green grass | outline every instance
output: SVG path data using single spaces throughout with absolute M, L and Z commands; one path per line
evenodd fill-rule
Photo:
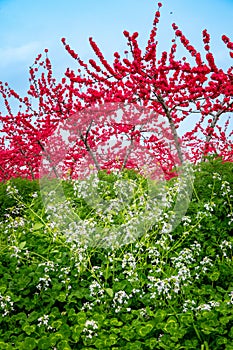
M 233 164 L 211 159 L 195 168 L 191 202 L 180 189 L 176 178 L 165 183 L 149 181 L 133 171 L 109 175 L 103 172 L 85 182 L 52 181 L 48 183 L 18 179 L 0 184 L 0 333 L 0 349 L 169 349 L 232 350 L 233 345 Z M 177 207 L 180 193 L 183 199 Z

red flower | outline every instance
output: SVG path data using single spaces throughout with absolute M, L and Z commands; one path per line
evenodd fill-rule
M 129 36 L 129 32 L 125 30 L 123 32 L 124 36 L 128 38 Z
M 182 32 L 180 30 L 176 30 L 175 32 L 176 36 L 182 36 Z
M 34 67 L 30 69 L 30 85 L 27 98 L 22 98 L 6 84 L 0 83 L 0 91 L 7 113 L 3 116 L 0 112 L 0 127 L 5 139 L 0 136 L 0 180 L 20 175 L 35 178 L 39 176 L 40 159 L 43 149 L 43 145 L 59 123 L 70 120 L 70 116 L 76 114 L 75 126 L 68 123 L 67 131 L 71 130 L 70 136 L 74 135 L 74 139 L 69 140 L 77 145 L 70 149 L 64 164 L 70 172 L 71 176 L 78 178 L 81 173 L 76 167 L 75 163 L 80 161 L 81 171 L 93 163 L 90 158 L 92 148 L 102 168 L 121 167 L 125 157 L 119 136 L 125 135 L 134 142 L 136 156 L 128 159 L 126 166 L 139 168 L 144 165 L 146 148 L 142 149 L 142 140 L 150 151 L 150 157 L 154 157 L 161 165 L 161 168 L 167 175 L 174 164 L 179 162 L 178 156 L 172 160 L 170 151 L 160 140 L 160 134 L 166 133 L 166 121 L 173 124 L 175 130 L 187 116 L 191 118 L 192 112 L 199 113 L 199 120 L 191 131 L 184 135 L 187 144 L 187 152 L 190 151 L 190 159 L 195 162 L 201 159 L 202 155 L 216 149 L 223 158 L 233 160 L 233 151 L 228 151 L 230 142 L 217 124 L 213 123 L 210 116 L 219 112 L 231 113 L 233 109 L 231 102 L 233 92 L 232 69 L 222 70 L 215 65 L 214 57 L 209 51 L 210 36 L 206 30 L 203 31 L 203 40 L 206 53 L 206 64 L 200 55 L 179 29 L 177 25 L 173 23 L 172 27 L 179 40 L 175 36 L 170 48 L 158 57 L 156 35 L 160 12 L 157 11 L 144 54 L 140 50 L 136 32 L 131 36 L 128 31 L 124 31 L 130 54 L 127 58 L 121 58 L 118 52 L 114 52 L 114 63 L 110 65 L 95 42 L 90 37 L 90 44 L 99 61 L 93 59 L 86 63 L 82 61 L 66 42 L 65 37 L 61 40 L 69 54 L 78 61 L 76 74 L 72 69 L 67 69 L 62 79 L 57 83 L 52 73 L 51 63 L 48 58 L 42 60 L 41 55 L 37 56 Z M 124 106 L 128 106 L 132 103 L 141 108 L 148 107 L 153 116 L 152 125 L 148 125 L 136 115 L 133 119 L 129 109 L 124 110 L 122 120 L 117 127 L 113 126 L 115 114 L 112 110 L 114 103 L 120 103 Z M 103 142 L 109 142 L 111 136 L 116 136 L 118 140 L 117 144 L 107 152 L 107 157 L 98 157 L 97 146 Z M 176 47 L 174 40 L 181 43 L 189 58 L 175 57 Z M 233 59 L 233 42 L 224 35 L 222 39 L 228 48 L 230 55 Z M 13 96 L 20 107 L 14 116 L 9 101 Z M 110 123 L 104 119 L 108 114 L 108 102 L 112 111 Z M 58 143 L 56 158 L 58 160 L 62 146 Z M 79 136 L 78 129 L 85 136 L 86 144 Z M 41 75 L 37 77 L 38 68 L 42 69 Z M 191 54 L 195 59 L 188 63 Z M 113 160 L 118 155 L 118 164 Z M 156 115 L 160 117 L 159 127 Z M 143 138 L 146 132 L 151 136 Z M 205 141 L 209 134 L 210 142 Z M 103 123 L 98 125 L 103 116 Z M 140 133 L 136 128 L 140 126 L 141 121 Z M 158 3 L 159 9 L 163 3 Z M 32 107 L 38 105 L 38 110 Z M 9 146 L 4 144 L 6 139 Z M 171 141 L 175 139 L 171 134 Z M 56 168 L 56 159 L 53 164 Z M 101 63 L 101 68 L 96 62 Z M 93 123 L 89 123 L 93 118 Z
M 209 44 L 210 40 L 210 36 L 206 29 L 202 31 L 204 32 L 202 33 L 203 35 L 203 41 L 205 44 Z
M 228 42 L 227 47 L 228 48 L 232 50 L 233 48 L 233 43 L 232 42 Z
M 222 35 L 222 39 L 225 44 L 226 44 L 230 41 L 228 37 L 226 35 Z

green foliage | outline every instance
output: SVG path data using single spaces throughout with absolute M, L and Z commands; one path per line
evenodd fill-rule
M 210 251 L 212 248 L 212 254 L 216 254 L 218 249 L 219 242 L 227 238 L 230 234 L 231 237 L 233 232 L 232 225 L 232 221 L 229 225 L 229 218 L 232 218 L 233 200 L 233 163 L 229 162 L 225 162 L 223 163 L 221 159 L 217 158 L 208 157 L 205 162 L 200 163 L 197 167 L 195 177 L 193 198 L 188 210 L 187 215 L 193 216 L 197 213 L 208 208 L 211 210 L 211 217 L 206 216 L 202 221 L 202 225 L 205 227 L 205 232 L 199 236 L 199 240 L 205 242 L 207 246 L 211 240 L 214 244 L 209 247 Z
M 33 180 L 35 181 L 19 178 L 14 178 L 6 182 L 0 182 L 0 220 L 4 218 L 5 214 L 9 214 L 10 210 L 11 211 L 13 215 L 17 205 L 18 209 L 19 207 L 19 203 L 15 197 L 14 196 L 10 196 L 7 190 L 7 188 L 9 185 L 17 188 L 18 192 L 20 195 L 23 203 L 31 203 L 32 199 L 32 194 L 36 192 L 38 193 L 39 191 L 39 184 L 37 180 Z
M 233 183 L 233 162 L 223 162 L 220 158 L 206 157 L 206 161 L 202 162 L 197 166 L 198 172 L 196 173 L 194 186 L 195 186 L 196 193 L 200 201 L 201 200 L 206 200 L 211 197 L 213 189 L 214 188 L 216 194 L 221 198 L 222 191 L 221 189 L 222 181 L 228 181 L 232 189 Z M 213 177 L 214 174 L 218 174 L 219 177 Z M 231 203 L 233 203 L 233 199 L 231 197 Z M 221 180 L 219 180 L 220 176 Z
M 134 241 L 116 248 L 107 248 L 83 245 L 76 239 L 71 239 L 65 234 L 65 218 L 61 216 L 64 226 L 58 225 L 58 218 L 62 212 L 55 212 L 53 217 L 49 217 L 42 203 L 38 183 L 16 180 L 1 185 L 2 220 L 0 230 L 0 349 L 169 349 L 231 350 L 233 342 L 233 261 L 232 248 L 233 244 L 232 231 L 233 216 L 232 203 L 233 195 L 232 164 L 210 159 L 198 166 L 194 183 L 194 190 L 191 202 L 187 212 L 178 226 L 169 232 L 164 229 L 175 199 L 169 191 L 175 191 L 175 178 L 166 185 L 171 207 L 166 206 L 161 216 L 162 221 L 154 224 L 145 234 Z M 88 222 L 99 219 L 90 203 L 77 196 L 74 183 L 62 181 L 61 185 L 73 211 Z M 122 176 L 135 182 L 136 186 L 127 207 L 129 212 L 135 206 L 142 206 L 141 198 L 148 190 L 148 182 L 140 175 L 132 171 L 126 171 Z M 98 189 L 101 200 L 109 201 L 117 197 L 114 185 L 119 179 L 118 175 L 100 172 Z M 128 215 L 111 216 L 123 225 L 128 219 Z M 54 188 L 55 181 L 48 184 L 47 193 Z M 159 191 L 155 182 L 154 191 L 157 197 Z M 7 210 L 14 207 L 13 211 Z M 33 195 L 36 191 L 38 196 Z

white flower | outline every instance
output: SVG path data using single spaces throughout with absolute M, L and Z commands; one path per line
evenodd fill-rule
M 47 315 L 45 315 L 39 318 L 38 319 L 38 326 L 41 327 L 43 325 L 47 326 L 49 321 L 49 316 Z
M 86 337 L 91 339 L 94 336 L 98 336 L 96 335 L 98 334 L 93 331 L 98 329 L 98 324 L 93 320 L 87 320 L 84 327 L 83 332 L 86 336 Z
M 207 304 L 203 304 L 199 305 L 196 309 L 197 310 L 206 310 L 210 311 L 211 309 L 211 305 Z
M 128 294 L 124 291 L 122 290 L 117 292 L 116 292 L 113 299 L 113 306 L 115 310 L 116 313 L 120 311 L 122 309 L 122 305 L 125 304 L 125 306 L 128 302 L 128 301 L 132 295 L 126 295 Z
M 103 290 L 101 286 L 97 281 L 93 281 L 91 285 L 89 287 L 91 296 L 100 296 L 98 295 L 102 296 L 104 293 L 104 288 Z
M 226 303 L 229 304 L 227 305 L 233 304 L 233 291 L 232 291 L 228 294 L 230 297 L 230 301 Z

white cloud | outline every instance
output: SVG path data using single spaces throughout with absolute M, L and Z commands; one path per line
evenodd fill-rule
M 27 61 L 29 58 L 30 60 L 34 59 L 39 52 L 42 45 L 38 42 L 30 42 L 30 43 L 16 47 L 10 47 L 0 48 L 0 66 L 2 67 L 6 67 L 11 64 L 18 64 L 16 63 Z

